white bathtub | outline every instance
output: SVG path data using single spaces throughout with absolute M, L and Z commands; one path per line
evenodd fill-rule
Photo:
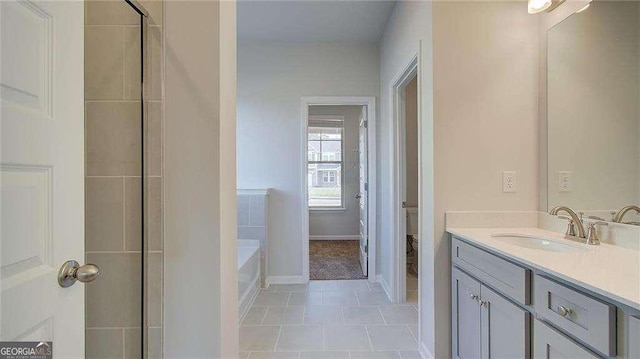
M 260 249 L 258 240 L 238 240 L 237 248 L 238 258 L 238 278 L 239 320 L 240 322 L 245 315 L 258 292 L 260 280 Z

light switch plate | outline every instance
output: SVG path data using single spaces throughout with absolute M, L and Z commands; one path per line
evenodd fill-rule
M 516 171 L 504 171 L 503 174 L 503 192 L 506 193 L 512 193 L 516 192 L 517 188 L 517 182 Z
M 559 177 L 558 175 L 559 181 L 559 192 L 572 192 L 572 172 L 570 171 L 559 171 Z

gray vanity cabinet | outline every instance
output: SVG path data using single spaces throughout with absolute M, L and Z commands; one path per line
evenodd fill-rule
M 480 358 L 481 354 L 481 310 L 478 302 L 481 288 L 480 283 L 456 268 L 454 268 L 452 274 L 452 311 L 453 345 L 452 349 L 453 357 L 461 359 L 470 358 Z
M 640 314 L 638 315 L 630 315 L 628 318 L 628 335 L 627 339 L 628 343 L 628 358 L 636 359 L 640 358 Z
M 452 290 L 453 302 L 452 311 L 453 345 L 452 350 L 454 358 L 530 358 L 530 313 L 500 295 L 457 268 L 453 268 L 452 283 Z
M 588 350 L 577 344 L 570 339 L 539 320 L 535 320 L 534 327 L 534 359 L 575 359 L 579 358 L 584 359 L 595 359 L 599 357 Z
M 483 285 L 481 285 L 481 289 L 482 343 L 482 358 L 530 358 L 530 313 Z

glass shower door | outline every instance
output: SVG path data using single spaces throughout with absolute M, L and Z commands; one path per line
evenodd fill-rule
M 86 164 L 85 191 L 86 195 L 85 238 L 86 261 L 101 267 L 101 277 L 86 288 L 86 358 L 146 358 L 145 334 L 146 330 L 145 281 L 147 274 L 147 254 L 145 236 L 145 202 L 147 182 L 145 174 L 145 114 L 146 106 L 143 93 L 145 57 L 146 12 L 137 2 L 119 1 L 85 1 L 85 130 Z
M 148 18 L 146 10 L 134 0 L 104 1 L 7 1 L 0 2 L 0 355 L 32 351 L 45 357 L 70 358 L 148 358 L 148 326 L 153 323 L 153 357 L 161 357 L 160 314 L 162 249 L 160 180 L 158 115 L 149 125 L 146 86 Z M 153 46 L 161 43 L 156 26 Z M 147 303 L 150 297 L 155 298 L 152 313 Z

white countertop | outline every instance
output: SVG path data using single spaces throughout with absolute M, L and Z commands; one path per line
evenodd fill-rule
M 571 243 L 588 248 L 587 252 L 553 252 L 526 248 L 502 242 L 494 239 L 491 235 L 497 233 L 510 233 L 525 234 L 544 237 L 561 242 L 567 242 L 563 235 L 553 232 L 537 228 L 448 228 L 446 231 L 471 243 L 525 265 L 539 270 L 625 305 L 640 310 L 640 251 L 603 243 L 599 246 L 582 244 L 571 240 Z

